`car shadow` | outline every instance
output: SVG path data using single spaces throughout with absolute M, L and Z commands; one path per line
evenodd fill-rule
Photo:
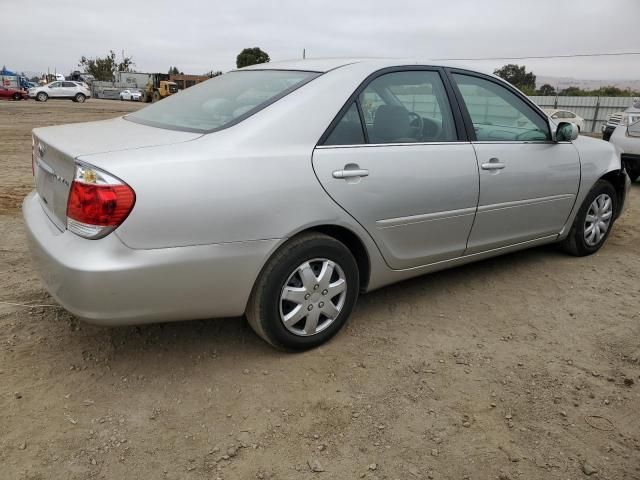
M 96 327 L 73 319 L 76 328 L 84 332 L 87 348 L 91 348 L 91 342 L 107 344 L 112 358 L 122 361 L 141 360 L 145 357 L 162 357 L 163 361 L 170 362 L 184 355 L 196 358 L 247 357 L 255 356 L 263 359 L 281 357 L 282 353 L 262 341 L 251 329 L 243 318 L 198 320 L 124 327 Z M 385 315 L 372 320 L 359 317 L 370 317 L 371 310 L 395 302 L 411 302 L 418 298 L 424 301 L 425 294 L 460 288 L 471 284 L 484 285 L 487 278 L 498 277 L 513 270 L 526 270 L 529 266 L 554 257 L 569 258 L 552 245 L 521 251 L 410 279 L 361 296 L 353 315 L 358 318 L 356 325 L 349 328 L 358 337 L 358 329 L 364 329 L 369 321 L 377 322 L 380 328 L 384 328 Z M 341 341 L 341 337 L 345 335 L 343 330 L 332 342 Z

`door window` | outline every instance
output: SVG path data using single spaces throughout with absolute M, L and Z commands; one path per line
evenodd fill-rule
M 358 97 L 363 112 L 366 129 L 370 143 L 408 143 L 457 141 L 457 136 L 452 114 L 444 86 L 439 74 L 433 71 L 403 71 L 385 74 L 374 79 Z
M 517 95 L 498 83 L 477 77 L 460 74 L 453 74 L 454 79 L 462 95 L 475 130 L 478 141 L 551 141 L 551 135 L 548 123 L 529 105 Z
M 61 83 L 59 82 L 54 82 L 50 84 L 49 83 L 49 88 L 57 88 L 61 87 Z
M 78 86 L 72 82 L 63 82 L 63 87 L 68 88 L 75 88 Z
M 369 83 L 339 121 L 325 141 L 325 145 L 356 145 L 368 142 L 372 144 L 442 142 L 458 141 L 452 113 L 443 83 L 438 73 L 433 71 L 415 70 L 388 73 L 377 77 Z M 361 109 L 363 120 L 358 109 Z

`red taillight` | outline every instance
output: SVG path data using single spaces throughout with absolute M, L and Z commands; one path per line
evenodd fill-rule
M 134 206 L 136 197 L 134 191 L 125 183 L 108 173 L 88 165 L 78 163 L 75 170 L 74 179 L 71 184 L 67 204 L 67 229 L 83 237 L 93 239 L 103 238 L 124 222 Z
M 135 195 L 132 189 L 126 185 L 99 185 L 87 184 L 77 181 L 72 182 L 67 208 L 67 217 L 81 223 L 98 226 L 119 226 L 129 214 L 135 202 Z

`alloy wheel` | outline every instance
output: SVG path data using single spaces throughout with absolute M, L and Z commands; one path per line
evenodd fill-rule
M 289 276 L 282 289 L 279 302 L 280 308 L 280 318 L 287 330 L 292 333 L 299 336 L 310 336 L 318 333 L 329 327 L 339 315 L 345 303 L 347 290 L 347 284 L 346 277 L 341 267 L 335 262 L 325 258 L 317 258 L 305 262 L 298 266 Z
M 594 199 L 587 212 L 584 227 L 584 238 L 585 242 L 588 246 L 592 247 L 600 243 L 609 229 L 613 215 L 613 203 L 611 197 L 607 194 L 601 194 Z

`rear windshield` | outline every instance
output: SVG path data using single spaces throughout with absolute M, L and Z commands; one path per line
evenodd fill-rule
M 205 133 L 225 128 L 246 118 L 321 74 L 316 72 L 273 70 L 248 70 L 246 71 L 234 71 L 211 79 L 191 87 L 175 95 L 170 96 L 152 105 L 124 117 L 128 120 L 146 125 L 177 130 Z

